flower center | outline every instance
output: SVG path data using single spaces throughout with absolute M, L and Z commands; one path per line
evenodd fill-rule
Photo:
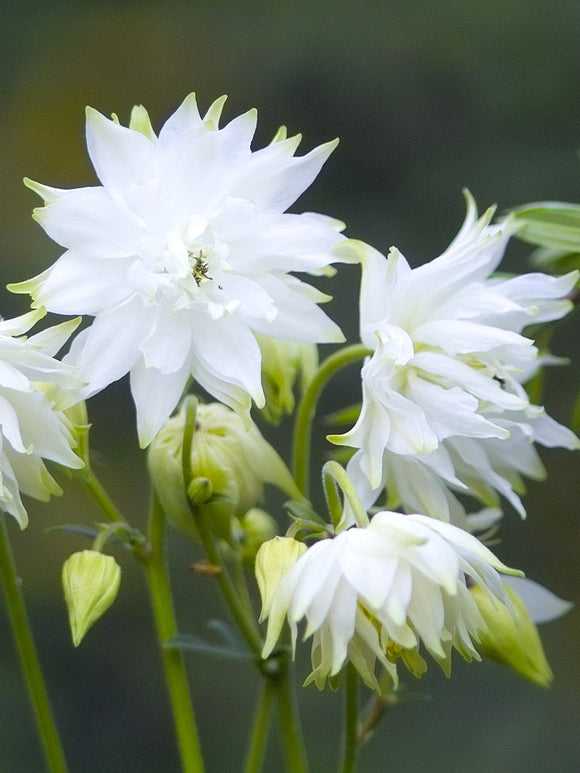
M 188 258 L 190 262 L 192 275 L 198 288 L 204 280 L 211 280 L 214 278 L 208 275 L 209 267 L 207 257 L 200 248 L 197 255 L 194 251 L 188 249 Z

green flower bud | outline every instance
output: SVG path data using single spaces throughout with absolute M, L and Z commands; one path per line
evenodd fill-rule
M 236 525 L 235 534 L 235 539 L 238 547 L 243 559 L 249 561 L 253 562 L 261 545 L 275 537 L 278 529 L 278 525 L 274 518 L 260 508 L 255 507 L 249 509 L 242 518 Z
M 74 647 L 79 645 L 90 628 L 114 602 L 120 585 L 121 569 L 113 557 L 93 550 L 86 550 L 72 554 L 65 562 L 62 571 L 62 579 Z
M 277 486 L 293 498 L 302 498 L 289 471 L 279 455 L 261 434 L 255 424 L 244 422 L 237 413 L 220 403 L 197 406 L 196 425 L 191 448 L 191 466 L 193 477 L 188 493 L 191 501 L 202 507 L 207 523 L 216 535 L 231 542 L 233 518 L 240 518 L 251 508 L 262 500 L 264 484 L 269 483 Z M 190 398 L 186 398 L 179 412 L 167 421 L 151 445 L 148 457 L 149 470 L 161 503 L 170 522 L 192 538 L 198 539 L 193 517 L 187 502 L 182 469 L 182 449 L 187 407 Z
M 482 654 L 503 664 L 542 687 L 549 687 L 553 679 L 553 675 L 546 658 L 537 628 L 521 598 L 511 588 L 504 586 L 512 605 L 515 617 L 505 605 L 495 602 L 495 606 L 485 592 L 478 586 L 474 586 L 470 591 L 488 628 L 480 636 L 480 644 L 478 648 Z
M 276 591 L 282 579 L 307 548 L 305 544 L 289 537 L 277 537 L 263 544 L 258 551 L 255 564 L 255 573 L 262 600 L 261 621 L 269 615 L 272 602 Z
M 278 424 L 284 416 L 293 412 L 295 404 L 294 389 L 296 381 L 300 376 L 300 388 L 303 393 L 307 387 L 318 369 L 318 352 L 316 344 L 290 342 L 256 335 L 262 354 L 262 380 L 266 402 L 262 412 L 266 420 L 274 424 Z

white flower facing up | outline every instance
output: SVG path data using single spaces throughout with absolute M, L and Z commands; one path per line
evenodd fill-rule
M 78 319 L 48 329 L 29 338 L 23 336 L 45 312 L 40 310 L 16 318 L 0 321 L 0 509 L 14 516 L 23 529 L 28 523 L 28 516 L 20 495 L 22 493 L 46 502 L 52 494 L 61 494 L 61 489 L 46 468 L 43 460 L 47 459 L 73 469 L 83 468 L 83 461 L 71 450 L 75 443 L 72 425 L 60 408 L 70 407 L 78 395 L 79 381 L 73 370 L 53 358 L 78 324 Z
M 543 361 L 532 340 L 522 335 L 525 326 L 557 319 L 571 310 L 571 302 L 563 297 L 573 288 L 578 271 L 557 278 L 535 272 L 511 278 L 493 277 L 513 228 L 511 220 L 491 226 L 492 208 L 478 219 L 474 201 L 467 193 L 468 213 L 458 236 L 441 256 L 413 270 L 395 247 L 387 258 L 361 242 L 347 241 L 342 249 L 356 253 L 362 262 L 360 328 L 362 341 L 373 353 L 362 366 L 362 411 L 353 429 L 331 441 L 358 449 L 347 469 L 366 507 L 372 504 L 386 485 L 390 505 L 424 513 L 465 526 L 465 509 L 454 493 L 459 491 L 476 497 L 487 507 L 477 525 L 497 517 L 501 494 L 522 514 L 526 515 L 518 495 L 524 491 L 523 476 L 541 478 L 545 472 L 532 443 L 578 449 L 580 443 L 573 433 L 553 420 L 538 406 L 531 405 L 521 384 L 533 375 Z
M 350 528 L 332 539 L 321 540 L 309 548 L 286 573 L 261 614 L 269 619 L 264 655 L 268 655 L 275 646 L 286 616 L 295 644 L 298 622 L 306 618 L 305 638 L 313 635 L 311 680 L 322 688 L 326 679 L 338 673 L 349 659 L 370 688 L 380 689 L 375 670 L 377 659 L 397 682 L 395 661 L 400 657 L 418 677 L 427 668 L 418 651 L 420 643 L 449 674 L 451 652 L 454 647 L 467 659 L 480 659 L 474 644 L 485 625 L 466 583 L 476 583 L 498 604 L 509 604 L 499 573 L 520 574 L 504 565 L 473 536 L 458 528 L 426 516 L 384 511 L 376 514 L 366 528 Z
M 155 135 L 144 107 L 134 108 L 128 128 L 92 109 L 87 109 L 87 147 L 102 186 L 64 190 L 26 181 L 47 203 L 34 214 L 47 234 L 67 250 L 51 268 L 32 280 L 9 288 L 33 295 L 34 304 L 60 314 L 86 314 L 96 318 L 75 340 L 68 360 L 80 366 L 81 377 L 88 383 L 83 397 L 89 397 L 129 372 L 141 444 L 147 446 L 177 403 L 190 375 L 217 399 L 243 412 L 253 399 L 260 408 L 264 403 L 260 371 L 261 354 L 253 333 L 296 342 L 342 342 L 341 330 L 316 305 L 329 298 L 288 272 L 321 273 L 336 257 L 330 254 L 345 224 L 316 213 L 290 214 L 285 211 L 313 181 L 337 142 L 323 144 L 302 157 L 294 157 L 301 136 L 287 138 L 283 126 L 268 147 L 252 152 L 250 145 L 256 126 L 256 110 L 250 110 L 219 129 L 218 124 L 225 98 L 216 100 L 202 119 L 191 94 Z

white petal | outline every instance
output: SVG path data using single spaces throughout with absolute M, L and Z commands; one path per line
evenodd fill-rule
M 108 119 L 92 108 L 87 108 L 86 136 L 88 151 L 97 175 L 105 188 L 114 193 L 147 180 L 152 176 L 154 169 L 153 164 L 155 145 L 140 132 L 126 128 Z
M 503 578 L 504 583 L 514 590 L 521 598 L 528 610 L 534 622 L 541 624 L 558 618 L 565 614 L 572 608 L 573 604 L 560 598 L 543 586 L 527 578 L 507 576 Z
M 76 190 L 46 206 L 35 210 L 34 217 L 52 239 L 67 249 L 73 250 L 92 258 L 100 258 L 127 257 L 135 254 L 143 226 L 136 217 L 127 209 L 114 200 L 104 188 L 96 187 Z
M 137 423 L 140 446 L 145 449 L 157 434 L 176 406 L 182 395 L 190 374 L 189 363 L 184 363 L 180 369 L 169 374 L 163 373 L 153 367 L 147 367 L 141 358 L 130 372 L 131 390 L 137 411 Z

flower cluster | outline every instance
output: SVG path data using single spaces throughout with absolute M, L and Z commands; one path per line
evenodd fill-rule
M 78 325 L 79 319 L 55 326 L 28 338 L 24 335 L 44 313 L 31 312 L 16 318 L 0 321 L 0 509 L 14 516 L 23 529 L 28 523 L 28 515 L 21 498 L 21 493 L 46 502 L 52 495 L 63 493 L 45 466 L 44 460 L 49 460 L 76 470 L 83 467 L 83 462 L 72 450 L 76 444 L 73 424 L 62 411 L 78 400 L 80 384 L 74 370 L 53 358 Z
M 294 157 L 301 136 L 287 137 L 283 127 L 266 148 L 252 152 L 250 145 L 256 126 L 256 110 L 250 110 L 220 129 L 218 125 L 225 98 L 215 101 L 202 119 L 192 93 L 155 136 L 145 108 L 134 108 L 128 128 L 90 108 L 87 112 L 87 147 L 101 186 L 64 191 L 28 180 L 27 184 L 44 199 L 46 206 L 35 210 L 35 219 L 66 251 L 52 267 L 32 280 L 11 286 L 12 291 L 31 293 L 35 305 L 60 314 L 94 315 L 94 322 L 76 338 L 67 361 L 79 366 L 81 378 L 87 383 L 82 397 L 90 397 L 129 372 L 142 447 L 148 445 L 177 404 L 191 376 L 215 398 L 245 413 L 252 400 L 262 408 L 261 353 L 254 334 L 300 342 L 342 342 L 341 330 L 316 305 L 329 298 L 288 272 L 318 273 L 336 259 L 330 252 L 341 238 L 342 222 L 315 213 L 289 214 L 285 211 L 312 182 L 337 143 L 329 142 L 300 157 Z
M 361 369 L 363 404 L 358 421 L 347 434 L 332 437 L 332 442 L 357 449 L 347 468 L 365 505 L 371 506 L 386 486 L 389 505 L 427 514 L 466 527 L 465 509 L 455 494 L 467 494 L 480 500 L 488 510 L 473 522 L 480 526 L 498 516 L 501 496 L 506 498 L 521 515 L 526 515 L 519 496 L 524 491 L 523 476 L 541 479 L 545 472 L 533 444 L 580 448 L 578 437 L 550 418 L 542 407 L 533 405 L 522 386 L 544 362 L 532 340 L 521 333 L 525 327 L 563 317 L 571 308 L 571 301 L 565 298 L 577 281 L 577 270 L 559 278 L 537 273 L 513 277 L 493 276 L 515 227 L 510 219 L 492 226 L 493 208 L 478 219 L 474 201 L 467 192 L 468 213 L 458 236 L 441 256 L 413 270 L 395 247 L 387 258 L 363 242 L 348 241 L 339 249 L 359 255 L 362 266 L 360 301 L 360 331 L 362 343 L 372 352 Z
M 264 591 L 263 617 L 269 617 L 268 633 L 264 649 L 265 657 L 271 652 L 279 636 L 283 621 L 287 615 L 295 646 L 298 621 L 306 617 L 305 637 L 313 635 L 311 680 L 322 688 L 327 678 L 339 673 L 348 658 L 370 688 L 380 689 L 374 670 L 377 659 L 397 683 L 395 660 L 399 658 L 418 676 L 427 667 L 418 652 L 420 642 L 449 674 L 451 649 L 455 648 L 467 659 L 480 658 L 474 646 L 486 625 L 468 588 L 468 582 L 478 583 L 487 593 L 503 604 L 509 603 L 498 572 L 520 574 L 505 566 L 475 537 L 456 527 L 425 516 L 383 511 L 375 515 L 367 528 L 352 528 L 331 539 L 321 540 L 308 549 L 285 574 L 270 597 Z
M 377 662 L 396 686 L 399 659 L 418 677 L 426 669 L 422 648 L 449 674 L 453 649 L 470 661 L 484 652 L 502 660 L 502 640 L 509 640 L 513 667 L 546 685 L 552 678 L 527 607 L 501 576 L 522 574 L 504 565 L 473 533 L 500 517 L 504 499 L 523 515 L 524 477 L 539 478 L 545 473 L 533 444 L 579 448 L 580 440 L 531 401 L 522 385 L 550 360 L 525 333 L 529 325 L 557 320 L 569 312 L 577 271 L 556 278 L 538 272 L 509 278 L 495 273 L 516 226 L 512 217 L 492 224 L 493 208 L 480 217 L 469 193 L 466 219 L 459 233 L 441 257 L 414 269 L 394 247 L 386 258 L 369 245 L 340 236 L 345 224 L 321 214 L 286 212 L 318 174 L 337 142 L 330 142 L 296 158 L 300 136 L 288 137 L 282 127 L 267 148 L 251 150 L 257 115 L 253 109 L 219 128 L 224 99 L 216 100 L 202 118 L 191 94 L 155 135 L 145 108 L 134 107 L 128 128 L 88 108 L 86 146 L 101 185 L 65 191 L 27 180 L 46 205 L 34 211 L 37 222 L 66 251 L 50 269 L 10 289 L 32 295 L 34 312 L 0 324 L 0 506 L 27 525 L 19 491 L 43 500 L 59 490 L 43 459 L 79 469 L 72 424 L 63 411 L 129 373 L 141 447 L 150 446 L 149 470 L 165 517 L 205 545 L 212 571 L 221 574 L 220 549 L 247 562 L 257 551 L 256 572 L 268 628 L 262 656 L 270 657 L 287 619 L 295 647 L 299 622 L 306 620 L 305 638 L 312 637 L 312 680 L 321 688 L 351 662 L 370 689 L 382 691 Z M 332 262 L 361 262 L 360 338 L 368 353 L 361 371 L 362 406 L 354 427 L 331 441 L 354 450 L 341 485 L 346 501 L 343 513 L 336 489 L 326 488 L 332 525 L 314 513 L 282 460 L 248 417 L 252 401 L 274 424 L 293 411 L 296 381 L 304 392 L 319 386 L 327 371 L 318 367 L 317 343 L 343 341 L 341 330 L 318 306 L 329 298 L 293 274 L 332 274 Z M 120 575 L 115 562 L 102 556 L 99 549 L 77 554 L 64 572 L 75 644 L 115 598 Z M 265 483 L 273 483 L 294 499 L 292 536 L 271 540 L 275 521 L 257 508 Z M 63 363 L 52 358 L 79 323 L 76 319 L 25 339 L 24 334 L 46 311 L 95 318 L 74 339 Z M 218 402 L 199 406 L 193 422 L 190 397 L 170 419 L 191 377 Z M 566 604 L 524 585 L 525 594 L 540 598 L 544 618 L 563 612 Z M 236 585 L 224 595 L 240 597 L 237 622 L 252 604 Z M 366 513 L 385 489 L 389 508 L 368 519 Z M 520 666 L 523 636 L 535 653 L 535 663 Z M 479 514 L 466 512 L 465 495 L 484 506 Z M 297 420 L 311 421 L 312 411 L 303 410 Z

